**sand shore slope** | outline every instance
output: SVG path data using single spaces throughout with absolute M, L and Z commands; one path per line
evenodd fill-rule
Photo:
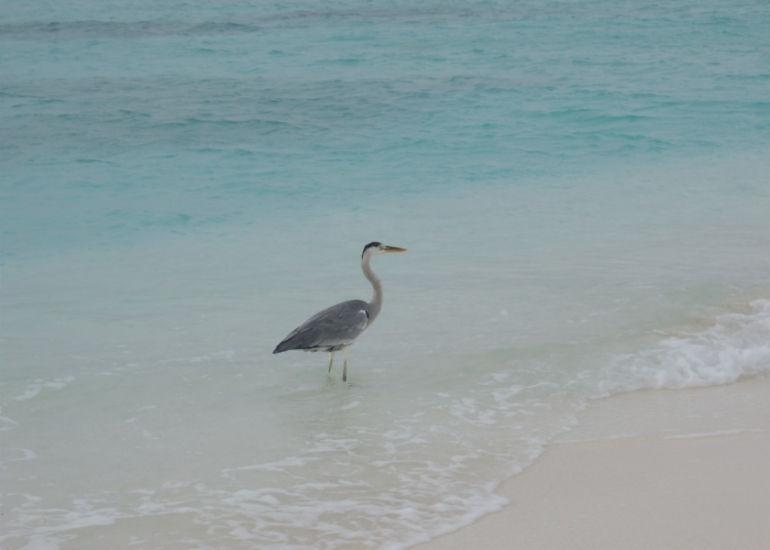
M 479 522 L 416 547 L 420 550 L 498 549 L 539 550 L 685 550 L 770 549 L 770 378 L 764 377 L 726 386 L 690 390 L 645 392 L 598 401 L 587 410 L 579 427 L 551 444 L 533 466 L 503 484 L 497 492 L 511 501 L 503 511 L 483 517 Z

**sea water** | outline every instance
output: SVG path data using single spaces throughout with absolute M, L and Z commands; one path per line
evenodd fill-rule
M 500 481 L 528 467 L 553 437 L 569 429 L 588 400 L 635 390 L 720 385 L 770 372 L 770 9 L 763 0 L 644 2 L 255 1 L 29 2 L 9 0 L 2 3 L 2 542 L 5 549 L 159 548 L 198 549 L 403 548 L 459 527 L 507 503 L 493 492 Z M 271 353 L 277 343 L 310 315 L 339 301 L 372 295 L 358 265 L 363 245 L 375 240 L 410 250 L 372 260 L 386 290 L 382 314 L 350 351 L 348 383 L 341 382 L 341 357 L 327 375 L 327 354 Z

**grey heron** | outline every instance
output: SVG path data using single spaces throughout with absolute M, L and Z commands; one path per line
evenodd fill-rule
M 342 380 L 346 382 L 348 349 L 364 331 L 377 317 L 381 309 L 383 298 L 383 293 L 381 281 L 370 267 L 370 259 L 376 255 L 407 251 L 402 248 L 384 245 L 378 242 L 371 242 L 364 247 L 361 259 L 361 269 L 373 288 L 373 299 L 368 303 L 362 300 L 352 300 L 343 302 L 328 308 L 316 314 L 289 334 L 284 340 L 279 343 L 273 352 L 275 354 L 290 350 L 316 351 L 325 351 L 330 353 L 329 368 L 330 373 L 336 351 L 342 350 L 344 362 Z

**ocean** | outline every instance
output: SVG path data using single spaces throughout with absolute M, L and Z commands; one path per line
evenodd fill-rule
M 251 1 L 27 2 L 2 2 L 1 116 L 2 247 L 2 546 L 10 549 L 403 549 L 474 521 L 508 504 L 494 489 L 533 463 L 549 441 L 577 425 L 587 404 L 609 396 L 727 384 L 770 373 L 770 5 L 765 0 L 643 2 L 619 1 Z M 314 313 L 345 299 L 370 299 L 372 289 L 360 271 L 360 252 L 372 240 L 409 250 L 372 259 L 385 287 L 382 314 L 350 350 L 348 380 L 342 383 L 340 354 L 327 375 L 327 353 L 271 353 L 277 343 Z

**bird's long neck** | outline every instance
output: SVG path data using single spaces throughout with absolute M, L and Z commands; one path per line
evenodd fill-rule
M 372 270 L 370 266 L 370 254 L 364 254 L 361 264 L 363 273 L 373 286 L 373 297 L 369 305 L 369 317 L 368 324 L 372 323 L 379 313 L 382 305 L 383 297 L 382 283 L 375 273 Z

